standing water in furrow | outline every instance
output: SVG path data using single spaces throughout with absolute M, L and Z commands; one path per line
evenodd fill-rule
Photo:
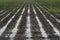
M 8 10 L 6 11 L 1 14 L 0 15 L 1 16 L 2 16 L 8 12 Z
M 60 14 L 56 14 L 56 15 L 60 17 Z
M 54 15 L 50 14 L 59 24 L 60 22 L 60 20 L 54 17 Z
M 14 11 L 16 10 L 14 8 L 12 11 L 8 13 L 5 17 L 3 17 L 0 21 L 1 22 L 5 19 Z
M 36 19 L 40 28 L 41 33 L 42 37 L 46 38 L 45 40 L 49 40 L 50 39 L 46 39 L 48 38 L 48 36 L 45 30 L 44 29 L 42 24 L 38 17 L 33 5 L 32 6 L 33 10 L 36 16 Z
M 24 7 L 22 12 L 18 20 L 17 21 L 16 25 L 15 26 L 12 31 L 12 34 L 8 37 L 10 37 L 10 40 L 14 40 L 14 36 L 15 37 L 18 30 L 18 27 L 20 22 L 22 18 L 22 14 L 24 13 L 25 9 L 25 7 Z
M 22 6 L 14 18 L 7 27 L 3 34 L 1 35 L 4 37 L 8 38 L 12 32 L 13 28 L 14 28 L 17 21 L 21 13 L 23 7 Z M 17 8 L 14 12 L 13 14 L 17 12 L 16 11 L 20 8 Z
M 37 6 L 37 8 L 44 17 L 49 24 L 50 24 L 53 29 L 55 33 L 55 35 L 56 35 L 60 36 L 60 32 L 59 31 L 49 19 L 47 19 L 47 18 L 39 8 Z
M 25 40 L 32 40 L 31 37 L 32 37 L 31 28 L 30 17 L 30 5 L 28 5 L 28 12 L 27 21 L 26 28 L 27 26 L 25 33 L 25 35 L 28 39 Z
M 1 16 L 2 12 L 6 11 L 5 10 L 1 10 L 0 13 Z
M 13 19 L 17 13 L 16 13 L 10 18 L 12 19 L 8 20 L 9 21 L 5 24 L 7 25 L 2 26 L 4 27 L 0 29 L 0 37 L 5 30 L 9 24 Z

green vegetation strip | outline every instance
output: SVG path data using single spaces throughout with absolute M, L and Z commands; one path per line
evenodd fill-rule
M 0 9 L 9 8 L 9 7 L 14 8 L 15 7 L 19 7 L 23 4 L 29 2 L 33 3 L 37 3 L 43 6 L 45 6 L 49 9 L 47 10 L 53 13 L 60 13 L 60 0 L 0 0 Z
M 46 7 L 47 9 L 48 7 L 48 11 L 52 13 L 60 13 L 60 0 L 35 0 L 37 3 L 41 5 Z

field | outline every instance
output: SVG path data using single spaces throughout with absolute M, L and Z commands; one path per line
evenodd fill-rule
M 60 6 L 59 8 L 60 4 L 60 0 L 0 0 L 0 40 L 60 40 Z
M 53 13 L 60 13 L 60 0 L 36 0 L 36 2 L 44 7 L 49 11 Z

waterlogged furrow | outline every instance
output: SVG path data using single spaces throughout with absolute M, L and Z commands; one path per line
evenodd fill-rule
M 0 22 L 1 22 L 9 16 L 15 9 L 12 10 L 12 11 L 8 13 L 5 17 L 0 20 Z
M 31 37 L 32 37 L 31 28 L 30 17 L 30 6 L 28 6 L 28 11 L 27 22 L 26 26 L 27 28 L 25 32 L 26 37 L 29 38 L 31 39 L 25 39 L 28 40 L 32 40 Z
M 30 20 L 30 16 L 28 16 L 27 19 L 27 25 L 26 23 L 27 28 L 25 33 L 26 37 L 30 38 L 31 36 L 31 31 L 30 26 L 31 28 Z
M 6 11 L 1 14 L 0 15 L 1 16 L 2 16 L 8 12 L 9 11 Z
M 1 10 L 0 13 L 1 13 L 5 11 L 6 10 Z M 0 14 L 0 15 L 1 15 L 2 14 Z
M 2 26 L 4 27 L 0 29 L 0 36 L 1 36 L 9 24 L 13 19 L 19 11 L 20 10 L 19 8 L 15 14 L 14 14 L 10 20 L 8 20 L 7 24 L 6 22 L 6 25 Z
M 36 12 L 33 6 L 32 5 L 33 9 L 33 10 L 36 16 L 36 19 L 40 28 L 40 29 L 42 36 L 42 37 L 47 38 L 48 36 L 44 29 L 42 24 L 38 17 Z
M 52 22 L 48 19 L 47 18 L 40 9 L 36 6 L 37 8 L 47 21 L 51 26 L 53 29 L 55 33 L 55 35 L 56 35 L 60 36 L 60 33 L 58 29 L 56 28 L 55 27 Z
M 18 20 L 17 21 L 17 22 L 14 28 L 13 27 L 12 34 L 8 37 L 10 37 L 10 40 L 15 40 L 13 38 L 15 37 L 18 30 L 18 27 L 20 22 L 22 18 L 22 14 L 24 13 L 25 9 L 24 7 L 23 10 Z
M 56 18 L 51 14 L 52 17 L 59 23 L 60 23 L 60 20 L 59 20 Z M 40 6 L 45 12 L 50 13 L 46 10 L 47 8 L 48 10 L 48 8 L 44 6 L 46 8 L 46 9 L 45 10 L 42 6 Z M 58 14 L 58 16 L 59 16 L 59 15 Z
M 56 14 L 53 16 L 60 20 L 60 14 Z
M 56 18 L 51 14 L 51 16 L 55 19 L 56 19 L 57 22 L 60 23 L 60 20 L 59 20 Z
M 60 17 L 59 13 L 58 15 L 57 13 L 56 15 Z
M 60 22 L 60 20 L 59 20 L 56 18 L 51 14 L 50 14 L 59 24 Z M 49 13 L 47 10 L 40 6 L 45 12 Z M 48 9 L 48 8 L 47 7 L 47 9 Z
M 39 7 L 42 9 L 46 12 L 49 12 L 45 9 L 47 7 L 43 6 L 46 7 L 44 8 L 40 5 Z M 37 5 L 39 5 L 38 3 Z

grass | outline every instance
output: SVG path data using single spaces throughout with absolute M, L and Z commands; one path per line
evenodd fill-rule
M 56 13 L 60 13 L 60 9 L 55 7 L 50 7 L 47 9 L 49 12 Z
M 22 4 L 26 3 L 22 1 L 24 0 L 0 0 L 0 11 L 1 9 L 12 8 L 21 7 L 22 5 Z
M 49 9 L 46 9 L 50 12 L 55 13 L 60 13 L 60 0 L 35 0 L 36 2 L 44 7 L 44 6 Z
M 55 13 L 60 13 L 60 0 L 0 0 L 0 9 L 10 8 L 19 7 L 24 3 L 28 2 L 37 3 L 43 6 L 44 8 L 44 6 L 49 9 L 46 9 L 50 12 Z

